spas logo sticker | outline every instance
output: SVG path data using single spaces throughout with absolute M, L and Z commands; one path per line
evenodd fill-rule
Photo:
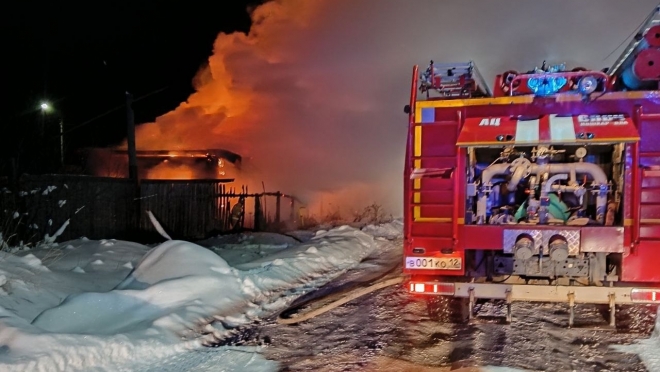
M 576 118 L 581 126 L 596 126 L 619 125 L 627 125 L 628 121 L 623 114 L 617 114 L 613 115 L 580 115 Z

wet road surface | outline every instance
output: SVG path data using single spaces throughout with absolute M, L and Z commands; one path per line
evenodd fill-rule
M 637 355 L 618 352 L 608 346 L 630 344 L 641 338 L 647 338 L 653 326 L 653 315 L 657 308 L 623 308 L 617 315 L 618 324 L 627 331 L 596 330 L 581 326 L 606 325 L 607 308 L 583 305 L 576 307 L 576 328 L 568 329 L 568 307 L 564 304 L 539 304 L 513 303 L 513 323 L 499 324 L 506 311 L 503 304 L 489 302 L 476 306 L 480 320 L 475 324 L 448 323 L 447 309 L 457 310 L 455 305 L 440 306 L 446 301 L 436 297 L 429 307 L 426 297 L 408 294 L 400 284 L 367 295 L 312 319 L 296 325 L 279 325 L 272 319 L 261 324 L 254 337 L 268 344 L 263 353 L 266 358 L 280 362 L 284 371 L 504 371 L 483 366 L 496 366 L 528 371 L 619 371 L 634 372 L 647 370 Z M 349 286 L 362 278 L 372 279 L 377 275 L 393 269 L 392 264 L 400 253 L 399 242 L 393 242 L 380 255 L 367 260 L 362 267 L 348 273 L 312 296 L 318 296 Z

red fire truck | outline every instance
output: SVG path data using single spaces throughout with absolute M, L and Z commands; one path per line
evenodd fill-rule
M 409 117 L 404 190 L 405 237 L 404 250 L 404 272 L 409 278 L 405 288 L 416 294 L 447 296 L 462 299 L 472 318 L 476 300 L 497 299 L 508 303 L 507 320 L 511 321 L 511 303 L 517 301 L 568 303 L 570 327 L 574 323 L 574 305 L 582 303 L 610 305 L 610 325 L 614 326 L 616 305 L 660 303 L 660 24 L 660 6 L 649 17 L 620 58 L 609 69 L 593 70 L 546 64 L 526 72 L 507 71 L 497 76 L 492 91 L 484 82 L 473 63 L 442 64 L 432 62 L 423 70 L 414 67 L 410 103 L 404 108 Z

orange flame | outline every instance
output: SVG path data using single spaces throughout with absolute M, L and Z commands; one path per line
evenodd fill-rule
M 332 53 L 325 45 L 343 43 L 328 31 L 341 26 L 336 20 L 344 16 L 333 7 L 334 1 L 274 0 L 257 7 L 251 14 L 253 24 L 249 34 L 240 33 L 220 34 L 215 41 L 208 65 L 199 71 L 193 81 L 196 92 L 174 110 L 157 118 L 155 122 L 139 125 L 135 134 L 138 150 L 186 150 L 204 148 L 223 148 L 243 155 L 243 164 L 236 182 L 248 185 L 251 191 L 261 191 L 265 187 L 269 191 L 280 191 L 292 194 L 313 204 L 323 195 L 333 195 L 334 203 L 373 204 L 375 194 L 392 194 L 375 188 L 396 184 L 397 190 L 400 182 L 383 182 L 382 167 L 372 167 L 371 156 L 383 156 L 395 160 L 403 159 L 403 146 L 394 154 L 383 151 L 382 143 L 373 140 L 375 120 L 369 118 L 369 113 L 374 112 L 374 97 L 369 97 L 364 84 L 354 81 L 361 69 L 369 67 L 357 60 L 338 64 L 342 70 L 337 70 Z M 192 177 L 189 171 L 163 164 L 149 172 L 149 177 Z M 379 164 L 392 164 L 398 176 L 401 165 L 396 162 L 379 160 Z M 402 146 L 405 133 L 399 133 Z M 393 205 L 398 208 L 396 196 Z

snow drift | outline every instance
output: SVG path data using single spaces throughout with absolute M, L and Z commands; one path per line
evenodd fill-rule
M 376 245 L 373 237 L 358 230 L 346 226 L 320 233 L 308 242 L 280 251 L 274 255 L 236 267 L 229 266 L 226 261 L 207 249 L 189 242 L 169 241 L 149 251 L 125 280 L 109 292 L 76 294 L 69 297 L 58 306 L 43 311 L 32 323 L 0 307 L 0 349 L 7 350 L 0 359 L 1 370 L 119 370 L 123 369 L 140 370 L 154 362 L 168 358 L 189 356 L 191 350 L 197 350 L 205 343 L 218 341 L 230 335 L 234 327 L 247 324 L 285 307 L 297 297 L 326 283 L 356 265 L 373 251 Z M 221 353 L 225 362 L 227 349 Z M 71 275 L 87 275 L 77 273 L 67 272 Z
M 638 354 L 643 363 L 650 372 L 660 372 L 660 353 L 657 351 L 660 350 L 660 308 L 658 308 L 658 313 L 656 319 L 655 326 L 651 337 L 648 339 L 641 340 L 634 344 L 628 345 L 618 345 L 611 347 L 617 351 L 628 353 Z
M 390 223 L 375 225 L 371 224 L 364 227 L 362 231 L 370 235 L 375 237 L 379 237 L 389 239 L 393 239 L 402 235 L 403 229 L 403 220 L 397 219 Z

